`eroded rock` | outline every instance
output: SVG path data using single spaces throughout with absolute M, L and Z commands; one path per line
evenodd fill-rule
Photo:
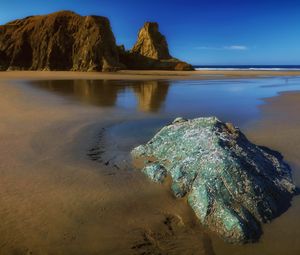
M 186 63 L 171 57 L 169 51 L 166 39 L 158 30 L 158 24 L 147 22 L 141 30 L 137 42 L 131 51 L 126 51 L 124 46 L 117 46 L 114 35 L 111 29 L 109 20 L 105 17 L 97 16 L 82 16 L 70 11 L 61 11 L 52 14 L 37 16 L 32 16 L 21 19 L 15 20 L 4 25 L 0 26 L 0 71 L 7 70 L 56 70 L 89 71 L 116 71 L 120 69 L 124 69 L 177 70 L 193 70 L 192 66 Z
M 124 47 L 119 47 L 119 53 L 121 62 L 125 64 L 128 69 L 157 70 L 169 70 L 186 71 L 193 70 L 193 67 L 189 64 L 172 57 L 169 52 L 168 44 L 165 36 L 160 33 L 158 24 L 155 22 L 146 22 L 143 27 L 139 31 L 137 40 L 131 51 L 125 51 Z
M 109 20 L 107 18 L 98 16 L 81 16 L 73 12 L 66 11 L 59 12 L 41 16 L 32 16 L 10 22 L 0 27 L 0 68 L 4 70 L 62 70 L 85 71 L 114 71 L 124 67 L 119 61 L 118 52 L 114 36 L 111 29 Z
M 143 56 L 158 60 L 164 59 L 168 59 L 172 58 L 170 54 L 169 53 L 168 45 L 165 36 L 164 36 L 159 32 L 159 28 L 158 23 L 154 22 L 146 22 L 139 32 L 137 41 L 133 47 L 131 51 L 133 53 L 139 54 Z
M 133 158 L 144 158 L 146 164 L 143 171 L 148 177 L 157 182 L 163 182 L 167 175 L 172 176 L 172 191 L 176 197 L 186 197 L 199 220 L 211 230 L 216 232 L 227 241 L 235 243 L 242 243 L 257 240 L 261 234 L 261 224 L 269 221 L 284 212 L 290 206 L 290 202 L 295 191 L 290 168 L 284 161 L 280 153 L 271 150 L 251 143 L 239 129 L 230 124 L 221 122 L 215 117 L 187 120 L 180 118 L 175 119 L 173 123 L 162 128 L 147 144 L 139 146 L 132 151 Z

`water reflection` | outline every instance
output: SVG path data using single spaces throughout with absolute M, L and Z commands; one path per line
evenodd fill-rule
M 182 80 L 176 81 L 161 81 L 153 80 L 149 81 L 117 80 L 60 80 L 38 81 L 28 84 L 31 86 L 48 91 L 79 102 L 102 107 L 110 107 L 132 109 L 143 112 L 162 113 L 170 119 L 179 116 L 190 118 L 202 116 L 216 116 L 222 120 L 233 122 L 237 125 L 241 126 L 258 118 L 260 114 L 259 106 L 263 103 L 263 98 L 272 97 L 280 92 L 300 89 L 300 77 L 285 78 L 281 77 L 268 77 L 266 78 L 244 79 L 230 79 L 186 81 Z
M 162 82 L 154 81 L 143 81 L 145 82 L 141 82 L 138 86 L 133 86 L 133 89 L 138 99 L 138 109 L 142 111 L 158 111 L 161 107 L 165 100 L 168 93 L 169 85 L 170 84 L 166 81 Z
M 66 96 L 72 96 L 85 103 L 105 107 L 112 107 L 123 103 L 128 106 L 135 104 L 140 111 L 149 112 L 156 112 L 161 109 L 168 93 L 169 85 L 169 81 L 118 81 L 96 80 L 51 80 L 47 81 L 40 81 L 31 83 L 33 86 L 44 89 Z M 135 95 L 135 98 L 132 97 L 128 97 L 128 94 Z

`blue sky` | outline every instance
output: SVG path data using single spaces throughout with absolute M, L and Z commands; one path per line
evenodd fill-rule
M 172 55 L 194 64 L 212 65 L 217 64 L 300 64 L 300 0 L 259 0 L 177 0 L 83 0 L 1 0 L 0 20 L 2 24 L 14 19 L 32 15 L 49 13 L 61 10 L 72 10 L 83 15 L 95 14 L 105 16 L 109 18 L 118 43 L 123 44 L 130 49 L 136 40 L 138 30 L 145 21 L 159 21 L 161 32 L 166 35 Z

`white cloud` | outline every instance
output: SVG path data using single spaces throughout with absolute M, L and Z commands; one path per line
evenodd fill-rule
M 242 50 L 240 51 L 244 50 L 248 50 L 249 49 L 247 46 L 243 45 L 231 45 L 229 46 L 216 47 L 206 46 L 198 46 L 194 48 L 197 50 Z
M 246 50 L 249 48 L 247 46 L 241 45 L 233 45 L 229 46 L 225 46 L 224 49 L 229 50 Z

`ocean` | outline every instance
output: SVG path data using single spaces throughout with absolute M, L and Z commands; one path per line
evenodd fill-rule
M 299 71 L 300 69 L 300 65 L 194 65 L 194 68 L 197 70 L 260 70 L 265 71 L 263 70 L 270 71 L 268 70 L 275 71 L 285 70 L 290 71 Z

